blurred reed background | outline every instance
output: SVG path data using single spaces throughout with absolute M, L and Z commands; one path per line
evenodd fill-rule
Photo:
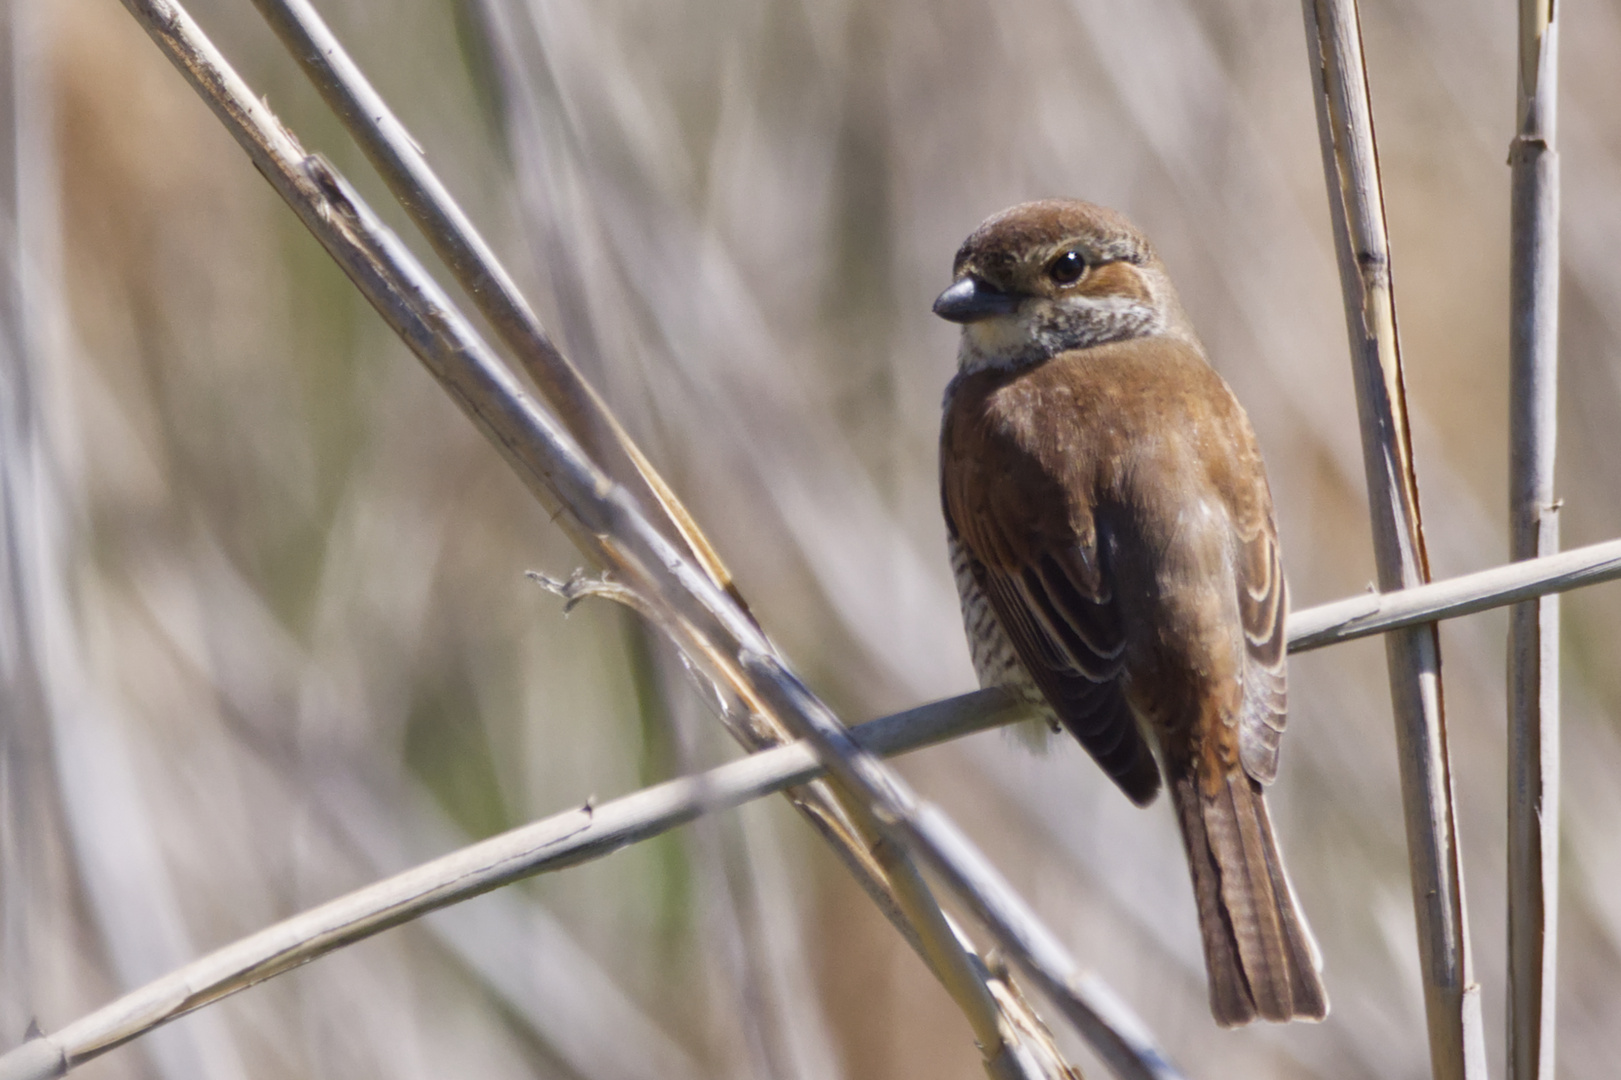
M 115 0 L 9 0 L 5 126 L 4 482 L 10 494 L 0 652 L 0 1051 L 35 1018 L 48 1031 L 208 949 L 468 839 L 733 755 L 669 650 L 626 612 L 587 602 L 568 618 L 522 571 L 569 572 L 580 557 L 309 237 Z M 525 286 L 544 318 L 706 525 L 767 629 L 848 719 L 872 716 L 972 687 L 945 556 L 934 473 L 939 396 L 953 369 L 956 330 L 928 313 L 959 240 L 988 213 L 1024 198 L 1071 193 L 1121 208 L 1154 237 L 1218 366 L 1246 404 L 1267 453 L 1297 608 L 1361 591 L 1373 575 L 1352 393 L 1298 6 L 1249 0 L 326 0 L 322 10 Z M 403 927 L 229 1000 L 83 1068 L 85 1077 L 967 1078 L 984 1075 L 960 1014 L 820 843 L 776 799 Z M 1290 734 L 1273 805 L 1298 889 L 1322 944 L 1335 1011 L 1327 1025 L 1218 1032 L 1210 1020 L 1187 875 L 1169 810 L 1134 811 L 1072 745 L 1036 758 L 996 732 L 916 755 L 902 769 L 979 840 L 1076 953 L 1130 1000 L 1193 1077 L 1424 1077 L 1428 1067 L 1383 649 L 1367 640 L 1295 659 Z M 1506 559 L 1508 145 L 1514 117 L 1514 9 L 1453 0 L 1369 0 L 1363 10 L 1431 555 L 1438 578 Z M 1615 109 L 1621 9 L 1600 0 L 1562 2 L 1565 288 L 1560 467 L 1566 546 L 1620 536 L 1621 122 Z M 1565 876 L 1559 1029 L 1562 1076 L 1611 1077 L 1621 1019 L 1621 591 L 1604 585 L 1565 600 Z M 1505 616 L 1499 611 L 1444 625 L 1444 671 L 1466 876 L 1494 1072 L 1502 1071 Z M 382 188 L 247 2 L 198 0 L 190 10 L 290 127 L 384 207 Z

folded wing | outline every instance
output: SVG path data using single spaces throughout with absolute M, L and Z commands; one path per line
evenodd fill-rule
M 1126 636 L 1109 578 L 1106 545 L 1100 545 L 1095 529 L 1083 535 L 1010 521 L 1018 500 L 994 499 L 976 509 L 963 505 L 969 492 L 949 475 L 943 479 L 947 525 L 967 553 L 973 578 L 993 609 L 1017 656 L 1062 723 L 1132 800 L 1142 806 L 1152 800 L 1160 787 L 1159 769 L 1124 697 L 1121 682 Z M 1028 543 L 1031 538 L 1052 537 L 1057 544 Z M 1025 543 L 1008 544 L 1009 536 L 1025 539 Z

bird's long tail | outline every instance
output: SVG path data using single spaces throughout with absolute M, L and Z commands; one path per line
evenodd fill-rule
M 1220 781 L 1213 795 L 1207 793 L 1191 768 L 1171 785 L 1191 869 L 1207 965 L 1211 1010 L 1217 1022 L 1224 1027 L 1240 1026 L 1258 1018 L 1279 1022 L 1295 1019 L 1322 1020 L 1330 1005 L 1321 979 L 1319 952 L 1292 892 L 1279 855 L 1261 786 L 1239 770 Z

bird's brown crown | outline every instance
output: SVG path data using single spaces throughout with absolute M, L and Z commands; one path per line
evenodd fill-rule
M 1148 240 L 1122 216 L 1109 209 L 1079 200 L 1050 199 L 1017 205 L 986 220 L 965 241 L 954 258 L 954 284 L 935 301 L 935 313 L 965 326 L 959 361 L 964 372 L 986 367 L 1019 367 L 1067 351 L 1156 333 L 1193 340 L 1173 289 Z
M 1080 246 L 1095 265 L 1119 260 L 1142 264 L 1155 257 L 1148 240 L 1120 213 L 1085 201 L 1069 199 L 1047 199 L 1018 204 L 989 217 L 967 237 L 956 254 L 953 265 L 954 278 L 975 270 L 1025 274 L 1040 268 L 1042 255 L 1056 255 L 1071 246 Z

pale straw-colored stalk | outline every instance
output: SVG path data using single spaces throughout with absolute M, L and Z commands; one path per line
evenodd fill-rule
M 1289 625 L 1290 652 L 1298 652 L 1387 631 L 1465 615 L 1621 578 L 1621 540 L 1611 540 L 1542 558 L 1511 563 L 1417 587 L 1384 593 L 1370 592 L 1290 614 Z
M 1429 577 L 1397 332 L 1389 247 L 1358 13 L 1354 0 L 1303 0 L 1308 56 L 1349 337 L 1380 588 L 1386 592 L 1422 585 Z M 1473 973 L 1444 714 L 1439 637 L 1435 624 L 1419 624 L 1388 634 L 1386 643 L 1432 1068 L 1437 1080 L 1485 1077 L 1485 1057 L 1479 988 Z
M 1511 181 L 1509 508 L 1511 559 L 1522 560 L 1551 555 L 1559 548 L 1559 505 L 1554 488 L 1557 409 L 1559 270 L 1559 161 L 1556 145 L 1558 36 L 1554 0 L 1520 0 L 1516 127 L 1510 151 Z M 1507 830 L 1508 992 L 1507 1058 L 1510 1080 L 1550 1080 L 1554 1077 L 1560 789 L 1559 599 L 1552 595 L 1514 607 L 1510 628 L 1508 670 L 1508 826 Z

